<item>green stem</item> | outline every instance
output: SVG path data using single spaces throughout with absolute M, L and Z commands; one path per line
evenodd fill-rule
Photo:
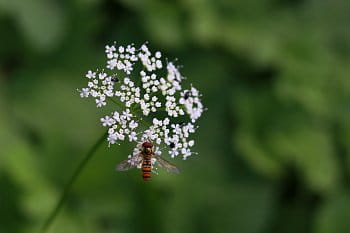
M 111 97 L 106 97 L 109 99 L 118 106 L 118 107 L 123 108 L 123 107 L 120 103 L 116 101 Z
M 105 140 L 108 133 L 106 132 L 96 142 L 91 148 L 86 155 L 82 160 L 70 179 L 66 185 L 62 193 L 60 198 L 55 207 L 50 214 L 43 225 L 40 232 L 43 233 L 47 232 L 47 231 L 57 216 L 59 212 L 63 206 L 67 198 L 72 186 L 77 179 L 80 174 L 82 170 L 95 153 L 98 148 Z

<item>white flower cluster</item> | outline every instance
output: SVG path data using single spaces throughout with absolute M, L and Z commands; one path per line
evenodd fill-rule
M 184 78 L 177 67 L 171 62 L 163 62 L 161 52 L 152 53 L 148 48 L 146 44 L 137 49 L 133 45 L 123 46 L 116 47 L 116 45 L 106 46 L 105 50 L 107 58 L 106 70 L 98 71 L 88 71 L 86 77 L 88 80 L 88 87 L 79 90 L 82 98 L 90 97 L 94 98 L 98 108 L 111 103 L 120 108 L 111 114 L 101 119 L 102 125 L 109 128 L 108 132 L 109 134 L 107 139 L 110 145 L 126 140 L 137 143 L 133 154 L 138 154 L 143 141 L 152 141 L 157 147 L 157 153 L 160 155 L 162 147 L 166 146 L 171 157 L 175 157 L 181 155 L 185 159 L 192 154 L 191 148 L 194 144 L 194 141 L 189 139 L 190 134 L 194 133 L 196 128 L 195 123 L 200 117 L 203 111 L 203 106 L 200 99 L 201 97 L 197 89 L 192 86 L 189 90 L 182 88 L 182 82 Z M 151 117 L 152 121 L 147 123 L 148 117 Z M 130 159 L 130 163 L 136 162 L 140 162 Z M 130 158 L 137 159 L 132 156 Z
M 135 55 L 136 50 L 134 46 L 132 45 L 128 45 L 125 49 L 123 46 L 119 46 L 118 51 L 117 51 L 115 46 L 114 45 L 112 46 L 106 46 L 105 53 L 106 51 L 106 55 L 109 60 L 107 62 L 107 68 L 111 70 L 115 69 L 123 71 L 127 74 L 130 74 L 133 69 L 133 62 L 136 62 L 138 59 L 137 55 Z
M 107 139 L 110 144 L 115 144 L 118 140 L 123 141 L 127 135 L 128 137 L 130 142 L 135 141 L 137 141 L 137 134 L 135 130 L 139 125 L 136 121 L 131 118 L 135 117 L 131 114 L 129 109 L 126 109 L 126 110 L 121 113 L 120 115 L 118 111 L 116 111 L 111 115 L 113 116 L 106 116 L 103 118 L 101 118 L 102 125 L 106 127 L 107 125 L 109 128 L 108 133 L 109 135 Z
M 119 100 L 124 103 L 127 108 L 130 108 L 133 103 L 140 103 L 140 88 L 135 86 L 134 82 L 132 81 L 127 77 L 125 79 L 124 77 L 123 83 L 120 87 L 120 91 L 116 91 L 115 94 L 115 96 L 119 97 Z
M 110 76 L 107 77 L 107 74 L 103 71 L 97 74 L 95 73 L 97 72 L 88 71 L 88 72 L 85 77 L 89 79 L 87 88 L 83 88 L 80 92 L 80 97 L 85 98 L 91 96 L 94 98 L 98 108 L 106 105 L 106 97 L 113 97 L 114 95 L 113 91 L 114 87 L 114 79 Z
M 192 86 L 190 90 L 185 90 L 182 92 L 181 93 L 181 97 L 179 101 L 179 103 L 185 106 L 186 111 L 190 116 L 190 117 L 192 120 L 192 122 L 195 122 L 201 115 L 203 111 L 203 106 L 200 99 L 200 95 L 197 89 L 193 87 Z
M 144 132 L 141 138 L 141 141 L 144 141 L 148 139 L 153 141 L 160 146 L 163 143 L 168 146 L 170 150 L 168 151 L 172 158 L 177 157 L 180 153 L 183 157 L 184 160 L 192 154 L 190 149 L 194 144 L 194 140 L 189 140 L 190 134 L 195 132 L 195 126 L 191 123 L 171 124 L 169 118 L 165 118 L 164 120 L 159 120 L 153 117 L 153 123 L 150 128 L 145 131 Z M 157 152 L 161 155 L 161 150 Z
M 142 62 L 142 63 L 147 70 L 148 72 L 155 71 L 156 69 L 160 69 L 163 67 L 162 62 L 160 59 L 161 57 L 161 52 L 156 52 L 154 57 L 152 57 L 152 55 L 147 46 L 145 44 L 141 46 L 141 50 L 138 56 Z

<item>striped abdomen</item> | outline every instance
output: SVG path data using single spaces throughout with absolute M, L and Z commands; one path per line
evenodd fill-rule
M 151 177 L 152 167 L 151 160 L 152 156 L 150 155 L 145 155 L 143 156 L 142 169 L 142 176 L 144 181 L 148 181 Z

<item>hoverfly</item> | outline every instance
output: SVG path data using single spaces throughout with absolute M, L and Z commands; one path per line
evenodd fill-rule
M 165 160 L 159 156 L 155 155 L 154 150 L 154 146 L 152 142 L 147 141 L 142 144 L 142 148 L 139 154 L 135 155 L 131 158 L 123 161 L 119 164 L 117 165 L 116 170 L 119 171 L 125 171 L 135 167 L 137 167 L 137 165 L 142 164 L 142 176 L 144 181 L 146 181 L 150 180 L 151 176 L 152 168 L 152 158 L 156 158 L 156 163 L 159 167 L 164 169 L 168 172 L 173 173 L 179 173 L 179 169 L 176 166 Z M 130 160 L 137 161 L 134 163 L 130 163 Z

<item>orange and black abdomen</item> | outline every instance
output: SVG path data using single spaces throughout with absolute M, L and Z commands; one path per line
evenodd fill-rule
M 144 181 L 148 181 L 151 177 L 152 168 L 151 159 L 152 156 L 150 155 L 145 155 L 143 156 L 142 169 L 142 176 Z

